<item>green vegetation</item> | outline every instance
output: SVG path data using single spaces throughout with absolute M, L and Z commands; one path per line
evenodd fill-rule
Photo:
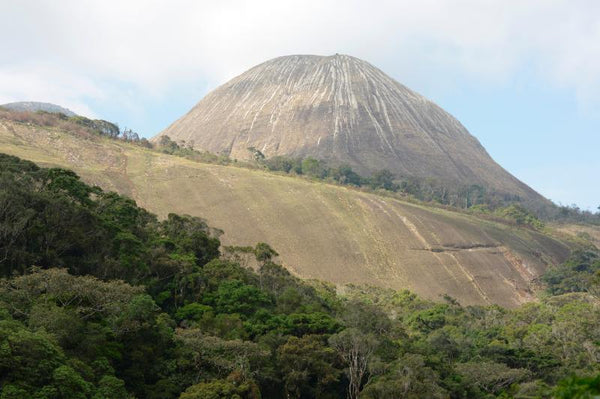
M 228 252 L 255 256 L 258 267 L 254 271 L 220 255 L 218 234 L 199 218 L 171 214 L 162 222 L 127 198 L 86 185 L 73 172 L 62 169 L 45 169 L 11 156 L 0 155 L 0 272 L 4 277 L 0 281 L 0 398 L 295 398 L 386 398 L 591 397 L 598 394 L 600 304 L 597 296 L 598 253 L 590 252 L 578 254 L 547 277 L 550 294 L 559 293 L 510 311 L 496 306 L 463 306 L 448 296 L 445 304 L 425 301 L 410 293 L 349 285 L 342 296 L 327 284 L 302 282 L 273 261 L 278 253 L 264 242 L 253 247 L 228 248 Z
M 499 208 L 495 212 L 495 214 L 505 219 L 510 220 L 520 226 L 527 226 L 536 230 L 540 230 L 544 227 L 544 223 L 537 218 L 534 214 L 521 206 L 513 204 L 506 207 Z
M 267 159 L 261 154 L 253 157 L 258 164 L 271 171 L 277 171 L 291 174 L 302 175 L 343 185 L 367 188 L 371 190 L 383 190 L 393 193 L 397 193 L 410 196 L 421 201 L 432 202 L 464 209 L 480 204 L 491 204 L 496 207 L 511 201 L 518 201 L 518 198 L 503 196 L 493 193 L 488 193 L 484 187 L 478 185 L 464 186 L 457 183 L 456 187 L 450 188 L 433 179 L 424 179 L 411 176 L 396 176 L 388 170 L 381 170 L 374 173 L 369 177 L 360 176 L 347 165 L 341 165 L 337 167 L 330 167 L 325 162 L 309 157 L 302 159 L 297 159 L 280 156 Z M 260 152 L 252 147 L 251 151 L 254 155 Z
M 407 200 L 401 195 L 382 190 L 372 194 L 369 188 L 349 188 L 301 176 L 295 176 L 232 164 L 228 166 L 193 161 L 96 134 L 81 136 L 55 128 L 46 128 L 26 123 L 16 123 L 3 119 L 0 131 L 0 151 L 52 166 L 73 169 L 86 181 L 131 197 L 164 220 L 170 212 L 203 217 L 227 232 L 222 238 L 224 245 L 253 245 L 257 241 L 268 242 L 281 253 L 281 261 L 290 265 L 299 276 L 344 284 L 351 281 L 398 289 L 409 289 L 429 299 L 438 300 L 444 293 L 456 297 L 465 305 L 495 303 L 512 307 L 531 299 L 530 293 L 523 296 L 523 288 L 531 287 L 530 282 L 515 265 L 522 260 L 537 276 L 548 264 L 555 265 L 565 260 L 570 251 L 564 243 L 546 235 L 548 229 L 538 232 L 492 215 L 467 215 L 474 207 L 461 213 Z M 250 253 L 245 253 L 241 262 L 245 265 L 252 263 Z M 484 282 L 493 280 L 501 283 L 491 285 Z
M 514 210 L 517 209 L 537 219 L 548 221 L 586 223 L 600 225 L 600 206 L 597 213 L 581 209 L 576 205 L 555 205 L 550 203 L 546 205 L 524 203 L 519 196 L 492 191 L 485 187 L 477 184 L 465 185 L 458 182 L 454 184 L 445 183 L 431 178 L 423 178 L 415 176 L 397 176 L 388 170 L 377 171 L 368 177 L 358 175 L 349 165 L 329 166 L 323 161 L 310 157 L 302 159 L 279 156 L 268 158 L 259 150 L 253 147 L 248 148 L 252 161 L 246 162 L 231 159 L 227 155 L 195 150 L 193 141 L 187 143 L 174 141 L 168 136 L 161 136 L 160 142 L 153 144 L 130 129 L 120 129 L 117 124 L 103 120 L 94 120 L 81 116 L 70 117 L 60 114 L 43 112 L 11 111 L 0 108 L 0 117 L 23 123 L 30 123 L 46 127 L 57 127 L 64 131 L 83 136 L 95 134 L 141 146 L 167 154 L 181 157 L 198 162 L 225 165 L 235 165 L 253 169 L 257 168 L 320 180 L 335 184 L 350 186 L 416 201 L 430 203 L 456 210 L 465 210 L 483 217 L 491 216 L 497 221 L 503 220 L 523 226 L 539 229 L 543 224 L 532 220 L 527 221 L 515 220 Z
M 593 250 L 581 250 L 574 253 L 569 260 L 558 266 L 549 269 L 543 277 L 543 281 L 547 284 L 549 294 L 556 295 L 574 292 L 589 292 L 600 296 L 600 257 L 597 251 Z
M 375 171 L 370 177 L 359 176 L 349 165 L 341 165 L 337 167 L 330 167 L 325 162 L 311 157 L 303 158 L 292 158 L 284 156 L 276 156 L 268 158 L 259 150 L 253 147 L 248 148 L 253 162 L 239 162 L 222 155 L 218 156 L 210 153 L 193 150 L 193 143 L 177 143 L 168 136 L 162 136 L 156 148 L 161 152 L 184 157 L 196 161 L 227 165 L 232 163 L 249 168 L 260 168 L 275 172 L 281 172 L 292 175 L 303 176 L 336 184 L 355 187 L 413 199 L 422 202 L 433 203 L 454 209 L 463 210 L 499 221 L 504 221 L 537 230 L 543 229 L 544 224 L 541 220 L 565 222 L 585 222 L 600 225 L 600 212 L 594 213 L 580 209 L 575 205 L 567 206 L 550 204 L 542 206 L 523 203 L 520 197 L 506 193 L 495 192 L 476 184 L 466 185 L 458 183 L 450 185 L 431 178 L 421 178 L 414 176 L 397 176 L 388 170 Z

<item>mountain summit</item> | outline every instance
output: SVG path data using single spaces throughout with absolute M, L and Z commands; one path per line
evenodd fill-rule
M 159 134 L 168 136 L 177 141 L 185 140 L 197 149 L 226 154 L 233 158 L 245 159 L 250 156 L 248 147 L 255 147 L 268 157 L 279 155 L 298 157 L 310 156 L 326 161 L 331 165 L 348 164 L 364 176 L 382 169 L 387 169 L 399 175 L 438 179 L 447 184 L 479 184 L 501 193 L 517 195 L 526 200 L 543 201 L 541 196 L 507 172 L 491 158 L 476 138 L 455 118 L 431 101 L 396 81 L 369 63 L 351 56 L 337 54 L 332 56 L 294 55 L 275 58 L 252 68 L 209 93 L 190 111 Z

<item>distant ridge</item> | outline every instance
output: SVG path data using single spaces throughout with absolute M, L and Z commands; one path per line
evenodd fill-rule
M 69 117 L 77 116 L 77 114 L 70 110 L 61 106 L 55 104 L 42 102 L 14 102 L 0 105 L 0 107 L 12 110 L 19 111 L 29 111 L 33 112 L 42 111 L 52 113 L 60 113 L 65 115 Z
M 227 82 L 208 94 L 187 113 L 157 136 L 167 135 L 177 141 L 185 140 L 197 149 L 226 154 L 233 158 L 245 159 L 250 156 L 248 147 L 254 147 L 269 157 L 280 155 L 299 157 L 311 156 L 326 161 L 330 164 L 348 164 L 364 176 L 386 168 L 398 175 L 437 179 L 448 185 L 480 184 L 501 194 L 517 195 L 522 199 L 537 203 L 548 202 L 542 196 L 507 172 L 492 159 L 476 138 L 471 135 L 461 123 L 434 103 L 396 81 L 369 63 L 351 56 L 337 54 L 332 56 L 294 55 L 276 58 L 256 66 Z

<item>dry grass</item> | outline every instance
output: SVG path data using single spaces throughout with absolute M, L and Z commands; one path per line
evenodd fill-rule
M 0 119 L 0 151 L 49 165 L 57 165 L 74 169 L 87 181 L 131 196 L 142 206 L 162 216 L 170 212 L 186 213 L 206 218 L 211 225 L 224 230 L 223 244 L 252 245 L 259 241 L 269 242 L 280 254 L 280 260 L 298 276 L 327 280 L 337 284 L 364 283 L 397 289 L 409 289 L 428 298 L 439 299 L 444 293 L 456 298 L 463 304 L 497 303 L 508 307 L 535 299 L 532 281 L 550 264 L 564 260 L 569 248 L 556 240 L 539 233 L 437 208 L 433 208 L 337 186 L 254 170 L 193 162 L 182 158 L 157 153 L 138 147 L 100 137 L 86 137 L 61 131 L 60 127 L 41 127 Z

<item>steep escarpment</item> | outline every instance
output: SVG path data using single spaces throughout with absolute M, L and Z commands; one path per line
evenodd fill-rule
M 255 67 L 229 81 L 208 94 L 189 112 L 159 134 L 180 141 L 185 141 L 196 148 L 216 153 L 224 153 L 234 158 L 247 158 L 250 154 L 247 148 L 254 147 L 269 157 L 279 155 L 298 157 L 310 156 L 336 164 L 348 164 L 364 176 L 378 170 L 387 169 L 398 175 L 437 179 L 448 184 L 478 184 L 496 192 L 517 195 L 522 199 L 540 203 L 546 201 L 540 195 L 507 172 L 491 158 L 476 138 L 469 133 L 461 123 L 434 103 L 396 81 L 369 63 L 353 57 L 337 54 L 333 56 L 296 55 L 276 58 Z

